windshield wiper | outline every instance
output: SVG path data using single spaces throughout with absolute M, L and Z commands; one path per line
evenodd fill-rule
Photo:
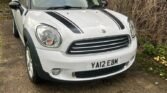
M 70 9 L 74 8 L 78 9 L 82 9 L 84 7 L 79 7 L 67 6 L 63 6 L 59 7 L 51 7 L 47 8 L 47 10 L 60 9 Z

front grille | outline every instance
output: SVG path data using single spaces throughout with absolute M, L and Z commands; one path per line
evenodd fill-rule
M 99 53 L 103 52 L 112 51 L 124 48 L 129 46 L 130 40 L 129 35 L 123 35 L 119 36 L 115 36 L 102 38 L 89 39 L 76 41 L 71 44 L 67 52 L 69 54 L 84 54 Z
M 126 64 L 122 64 L 120 65 L 108 68 L 96 70 L 90 71 L 76 72 L 75 71 L 75 76 L 78 78 L 90 78 L 100 76 L 111 74 L 118 71 L 122 70 Z

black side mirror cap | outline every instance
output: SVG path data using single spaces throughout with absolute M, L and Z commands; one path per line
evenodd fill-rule
M 108 0 L 102 0 L 102 7 L 107 7 L 108 5 Z
M 17 1 L 12 1 L 9 3 L 9 7 L 12 9 L 16 10 L 20 8 L 21 4 Z

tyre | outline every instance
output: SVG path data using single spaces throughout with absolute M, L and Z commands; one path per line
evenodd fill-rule
M 29 78 L 34 84 L 37 84 L 41 82 L 41 78 L 39 76 L 35 67 L 34 59 L 32 57 L 32 52 L 30 47 L 28 43 L 27 43 L 25 48 L 26 62 L 27 70 Z
M 14 37 L 19 38 L 19 34 L 15 23 L 13 20 L 13 32 L 12 30 Z

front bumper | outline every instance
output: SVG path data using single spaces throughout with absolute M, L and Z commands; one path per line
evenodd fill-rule
M 96 54 L 82 55 L 68 55 L 64 53 L 57 51 L 51 51 L 39 49 L 37 47 L 37 51 L 38 55 L 39 56 L 43 71 L 44 71 L 49 74 L 49 78 L 50 77 L 57 80 L 68 81 L 86 81 L 98 79 L 109 77 L 120 73 L 128 69 L 134 63 L 136 55 L 137 46 L 137 42 L 136 37 L 131 43 L 129 47 L 119 50 Z M 95 77 L 79 78 L 75 75 L 75 72 L 92 71 L 96 71 L 99 69 L 92 68 L 91 63 L 94 62 L 98 62 L 108 60 L 117 59 L 118 57 L 119 62 L 117 63 L 119 64 L 113 65 L 113 67 L 118 66 L 122 64 L 125 64 L 123 68 L 111 73 L 102 75 L 99 75 Z M 60 74 L 56 75 L 53 75 L 51 70 L 55 68 L 60 68 L 61 70 Z M 103 69 L 108 69 L 106 68 L 100 68 Z

